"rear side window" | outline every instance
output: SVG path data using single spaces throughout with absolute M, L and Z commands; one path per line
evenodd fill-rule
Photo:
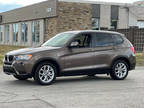
M 119 44 L 123 43 L 124 40 L 123 39 L 120 35 L 115 34 L 111 36 L 113 36 L 113 39 L 115 44 Z
M 94 33 L 92 37 L 93 43 L 93 47 L 98 47 L 111 46 L 114 44 L 113 39 L 111 34 L 103 33 Z

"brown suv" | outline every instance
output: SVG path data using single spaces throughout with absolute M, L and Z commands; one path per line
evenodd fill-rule
M 57 77 L 61 76 L 78 75 L 84 75 L 93 76 L 96 74 L 110 74 L 111 77 L 116 80 L 122 80 L 126 78 L 128 74 L 128 71 L 135 69 L 136 61 L 135 53 L 133 45 L 126 39 L 124 35 L 119 33 L 114 32 L 102 31 L 89 30 L 85 31 L 71 31 L 58 34 L 54 37 L 49 40 L 40 47 L 36 48 L 28 48 L 9 52 L 5 56 L 3 67 L 3 70 L 6 74 L 11 75 L 20 80 L 25 80 L 32 77 L 39 83 L 43 85 L 48 85 L 52 83 L 56 78 Z

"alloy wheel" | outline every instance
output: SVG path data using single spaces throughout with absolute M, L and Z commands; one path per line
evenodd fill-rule
M 54 78 L 54 73 L 55 75 L 54 68 L 52 66 L 48 65 L 44 65 L 44 66 L 40 68 L 39 73 L 39 78 L 43 83 L 47 83 L 51 82 Z
M 115 70 L 115 75 L 119 78 L 124 78 L 126 75 L 128 70 L 126 65 L 123 63 L 118 63 L 116 66 L 114 72 Z

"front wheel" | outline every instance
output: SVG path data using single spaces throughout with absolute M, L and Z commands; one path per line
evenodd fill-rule
M 112 69 L 110 73 L 110 76 L 113 78 L 111 79 L 118 80 L 124 80 L 128 75 L 129 68 L 127 63 L 126 62 L 122 60 L 119 60 L 117 61 L 113 64 Z
M 39 65 L 36 70 L 34 78 L 39 84 L 44 85 L 49 85 L 53 83 L 55 81 L 56 77 L 57 70 L 55 66 L 51 63 L 47 62 L 46 62 L 39 64 Z

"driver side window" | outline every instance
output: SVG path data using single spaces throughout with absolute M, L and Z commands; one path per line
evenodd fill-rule
M 79 44 L 77 48 L 89 48 L 91 44 L 91 35 L 89 34 L 81 34 L 75 38 L 74 41 L 77 41 Z

